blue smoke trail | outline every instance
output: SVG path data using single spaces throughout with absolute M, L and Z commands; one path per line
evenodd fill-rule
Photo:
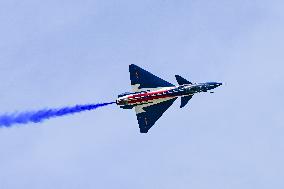
M 50 118 L 64 116 L 70 114 L 78 113 L 84 111 L 88 111 L 93 110 L 97 108 L 109 105 L 114 103 L 116 102 L 112 102 L 108 103 L 91 104 L 83 105 L 78 105 L 71 107 L 67 107 L 55 109 L 45 109 L 37 111 L 30 111 L 19 113 L 0 115 L 0 127 L 10 127 L 15 124 L 25 124 L 33 122 L 34 123 L 38 123 Z

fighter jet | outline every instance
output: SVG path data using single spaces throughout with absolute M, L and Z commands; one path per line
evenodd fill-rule
M 141 68 L 133 64 L 129 65 L 130 78 L 133 92 L 129 92 L 118 95 L 118 99 L 116 101 L 117 105 L 124 109 L 130 109 L 135 108 L 135 110 L 141 134 L 142 133 L 147 133 L 154 124 L 173 103 L 178 97 L 181 97 L 181 103 L 180 108 L 183 108 L 193 96 L 197 93 L 206 92 L 215 88 L 223 84 L 221 83 L 215 82 L 197 83 L 193 83 L 189 81 L 178 75 L 175 75 L 178 85 L 178 87 L 164 80 Z

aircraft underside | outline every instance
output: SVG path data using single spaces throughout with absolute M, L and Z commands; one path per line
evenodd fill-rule
M 214 82 L 209 82 L 204 84 L 198 85 L 194 85 L 190 82 L 178 75 L 175 76 L 179 86 L 176 86 L 162 79 L 139 67 L 133 64 L 129 65 L 130 78 L 133 91 L 132 93 L 126 93 L 119 95 L 116 102 L 121 108 L 126 109 L 130 109 L 134 108 L 136 113 L 137 118 L 141 134 L 142 133 L 147 133 L 148 131 L 163 114 L 173 103 L 178 97 L 181 97 L 181 103 L 180 108 L 184 107 L 193 96 L 196 92 L 204 92 L 212 89 L 222 84 Z

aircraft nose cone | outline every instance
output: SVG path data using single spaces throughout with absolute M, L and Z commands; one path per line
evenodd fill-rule
M 222 85 L 222 83 L 216 82 L 214 82 L 213 87 L 213 89 L 218 87 Z
M 208 83 L 208 88 L 209 90 L 214 89 L 222 85 L 222 83 L 218 82 L 208 82 L 207 85 Z
M 216 87 L 223 85 L 221 84 L 223 83 L 215 82 L 210 82 L 210 85 Z

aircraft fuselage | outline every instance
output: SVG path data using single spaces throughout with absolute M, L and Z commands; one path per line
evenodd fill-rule
M 202 83 L 186 84 L 177 86 L 156 88 L 147 90 L 143 90 L 139 92 L 133 93 L 128 93 L 120 95 L 116 101 L 116 104 L 125 109 L 130 109 L 137 105 L 153 103 L 155 101 L 163 101 L 163 99 L 167 100 L 178 97 L 188 96 L 192 96 L 197 93 L 204 92 L 206 92 L 215 88 L 221 85 L 222 85 L 222 83 L 212 82 L 205 82 L 207 83 Z

